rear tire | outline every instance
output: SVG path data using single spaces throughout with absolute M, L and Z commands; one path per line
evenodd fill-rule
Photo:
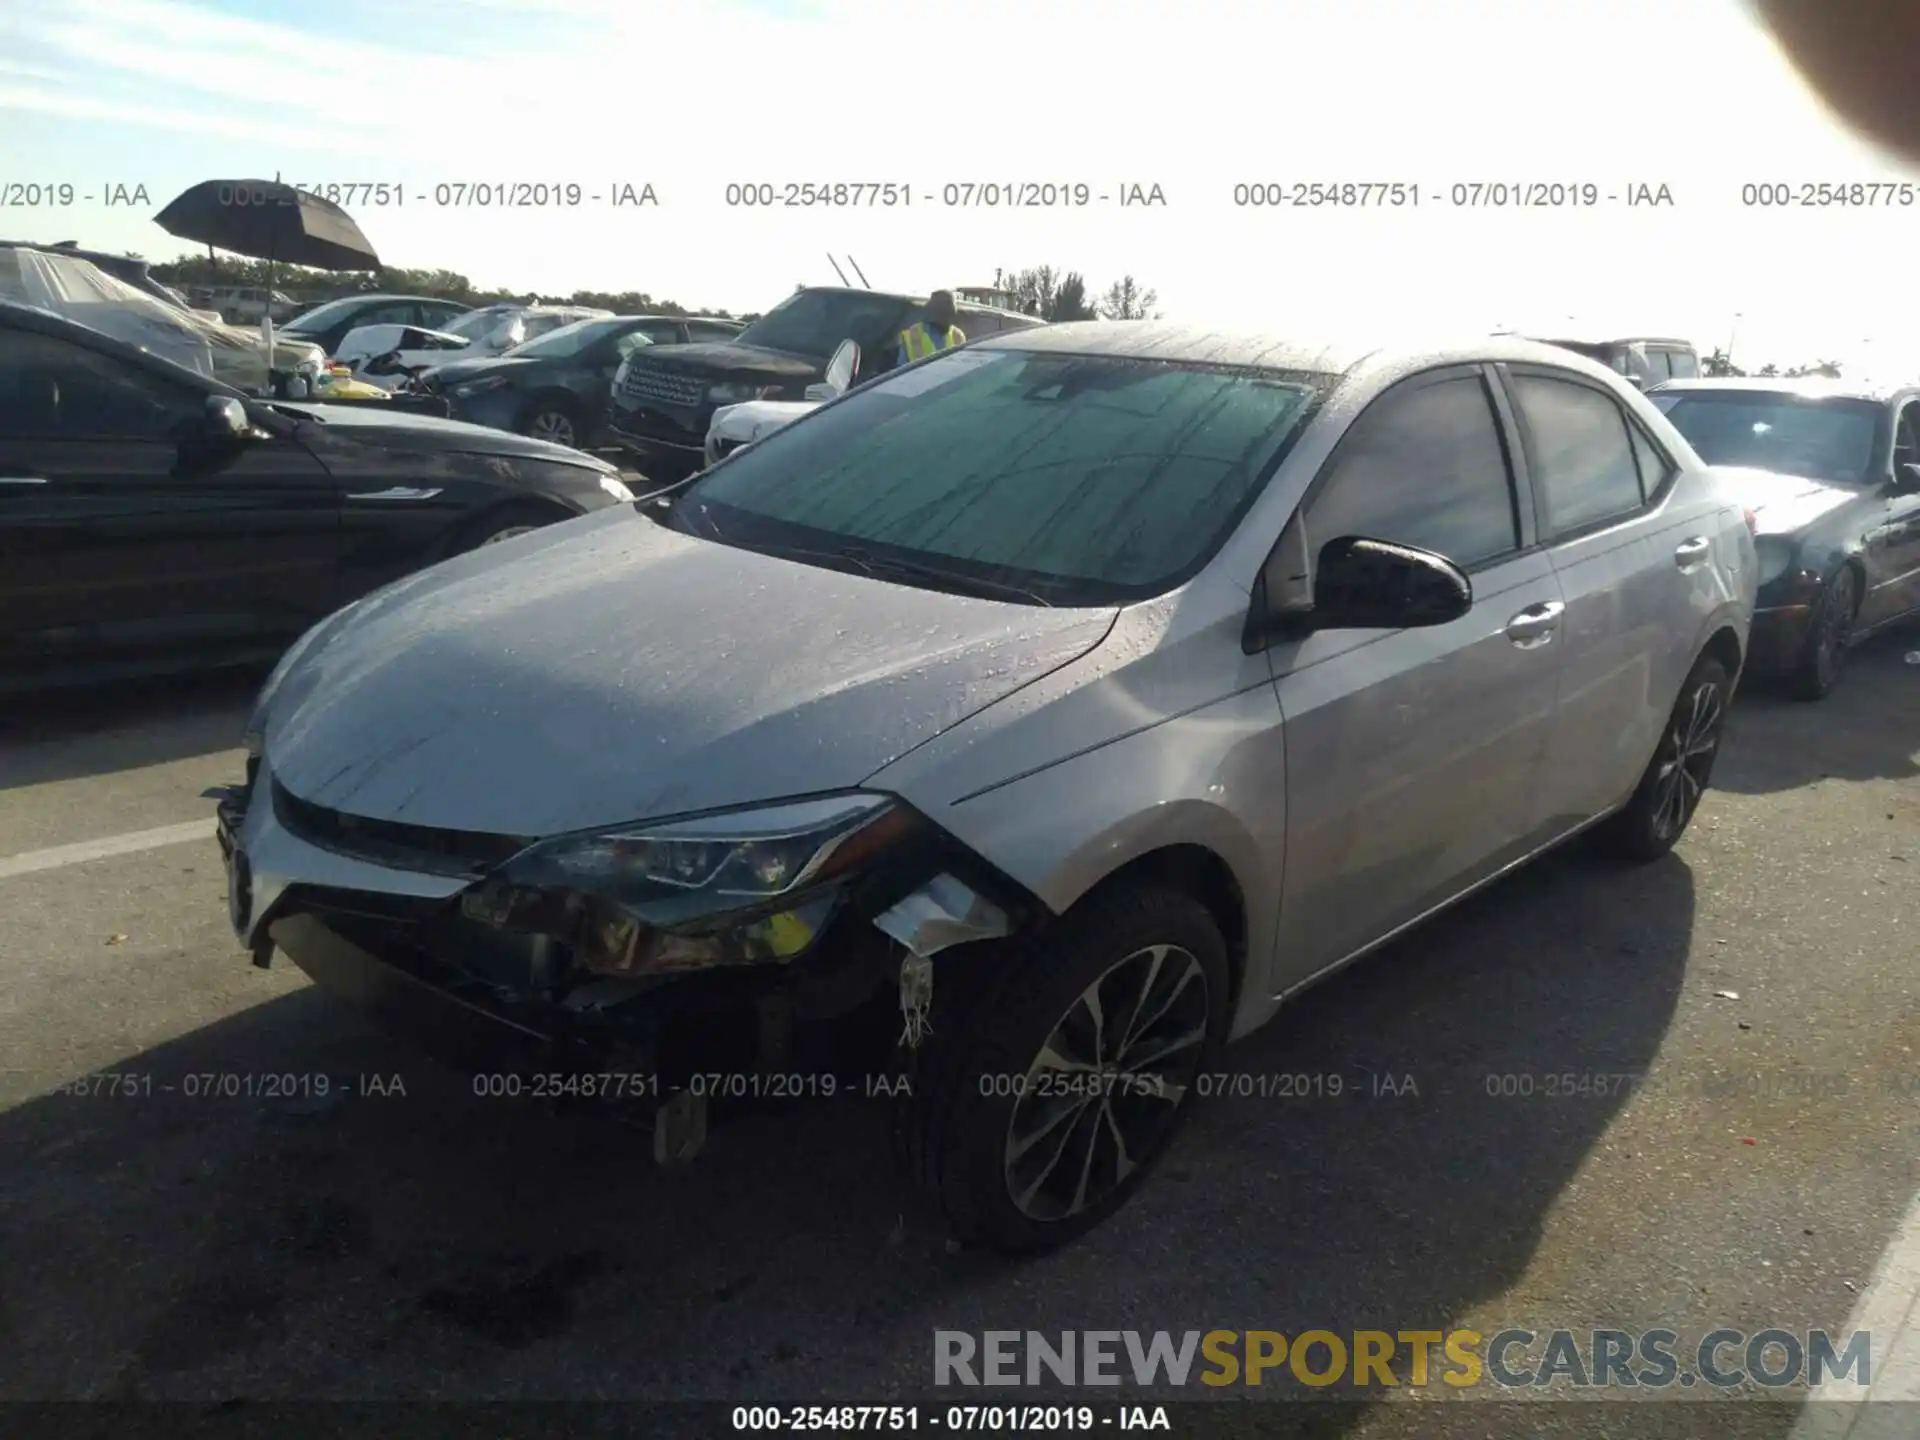
M 1050 1250 L 1084 1233 L 1123 1205 L 1165 1153 L 1196 1098 L 1197 1082 L 1224 1043 L 1230 1013 L 1227 945 L 1209 911 L 1186 893 L 1151 887 L 1096 896 L 1033 939 L 1007 941 L 976 983 L 962 951 L 935 958 L 933 1029 L 914 1061 L 913 1090 L 898 1136 L 910 1176 L 942 1212 L 957 1239 L 1015 1255 Z
M 1605 849 L 1617 857 L 1639 863 L 1651 862 L 1667 855 L 1685 832 L 1710 781 L 1712 769 L 1718 755 L 1731 693 L 1731 679 L 1724 663 L 1711 656 L 1702 656 L 1688 677 L 1661 734 L 1656 750 L 1630 802 L 1602 825 L 1596 835 Z
M 1858 578 L 1851 565 L 1842 564 L 1827 580 L 1813 618 L 1802 657 L 1789 679 L 1790 692 L 1797 700 L 1816 701 L 1826 698 L 1838 684 L 1843 675 L 1860 601 Z

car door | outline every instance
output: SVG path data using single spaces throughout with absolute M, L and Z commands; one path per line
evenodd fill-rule
M 1533 543 L 1532 512 L 1488 371 L 1467 365 L 1429 372 L 1399 383 L 1369 404 L 1336 447 L 1281 541 L 1305 557 L 1335 538 L 1354 534 L 1403 543 L 1445 554 L 1469 572 L 1475 594 L 1469 615 L 1441 626 L 1393 631 L 1328 631 L 1274 646 L 1269 653 L 1284 721 L 1287 759 L 1287 858 L 1277 966 L 1288 985 L 1388 935 L 1532 850 L 1528 817 L 1552 727 L 1560 654 L 1556 628 L 1563 603 L 1551 563 Z
M 1920 607 L 1920 470 L 1908 467 L 1920 467 L 1920 395 L 1901 394 L 1893 402 L 1893 442 L 1890 473 L 1884 484 L 1884 511 L 1865 536 L 1865 559 L 1871 574 L 1858 618 L 1860 628 L 1876 626 Z
M 1609 389 L 1583 375 L 1545 365 L 1498 366 L 1512 404 L 1538 509 L 1537 526 L 1558 574 L 1565 606 L 1559 711 L 1540 797 L 1542 826 L 1561 833 L 1622 801 L 1637 784 L 1694 657 L 1692 647 L 1721 597 L 1717 572 L 1731 557 L 1715 555 L 1715 537 L 1725 534 L 1732 511 L 1709 494 L 1682 495 L 1674 489 L 1677 466 Z
M 340 527 L 334 486 L 319 463 L 289 439 L 259 438 L 217 447 L 206 444 L 206 393 L 186 374 L 51 333 L 0 328 L 0 627 L 9 661 L 51 671 L 83 661 L 149 658 L 173 652 L 193 661 L 283 643 L 333 606 Z

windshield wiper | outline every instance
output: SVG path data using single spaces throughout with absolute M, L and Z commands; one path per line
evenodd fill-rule
M 784 558 L 816 561 L 829 566 L 851 566 L 874 578 L 888 577 L 936 582 L 938 587 L 982 598 L 1008 599 L 1053 609 L 1053 603 L 1036 592 L 1012 583 L 978 577 L 915 561 L 875 555 L 858 549 L 822 550 L 775 543 L 753 547 Z

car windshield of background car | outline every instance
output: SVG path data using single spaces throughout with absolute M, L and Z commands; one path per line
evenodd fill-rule
M 599 320 L 576 320 L 512 348 L 504 353 L 515 358 L 562 358 L 575 355 L 607 332 L 607 322 Z
M 739 343 L 822 359 L 829 357 L 840 343 L 853 338 L 866 354 L 893 337 L 889 334 L 906 308 L 900 297 L 860 292 L 804 291 L 797 293 L 745 328 L 735 339 Z
M 1745 467 L 1857 485 L 1869 484 L 1883 408 L 1872 402 L 1853 399 L 1824 399 L 1734 391 L 1683 391 L 1651 396 L 1706 464 Z

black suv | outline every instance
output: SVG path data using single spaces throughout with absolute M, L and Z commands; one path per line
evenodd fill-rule
M 608 416 L 609 441 L 633 452 L 649 481 L 668 484 L 703 467 L 705 438 L 715 408 L 756 399 L 803 400 L 806 387 L 821 380 L 834 350 L 848 338 L 859 344 L 862 358 L 854 382 L 868 381 L 896 365 L 898 334 L 922 317 L 926 297 L 841 287 L 810 287 L 799 290 L 732 339 L 720 342 L 649 347 L 631 356 L 614 376 Z M 956 306 L 956 323 L 970 341 L 1045 323 L 1029 315 L 962 302 Z

